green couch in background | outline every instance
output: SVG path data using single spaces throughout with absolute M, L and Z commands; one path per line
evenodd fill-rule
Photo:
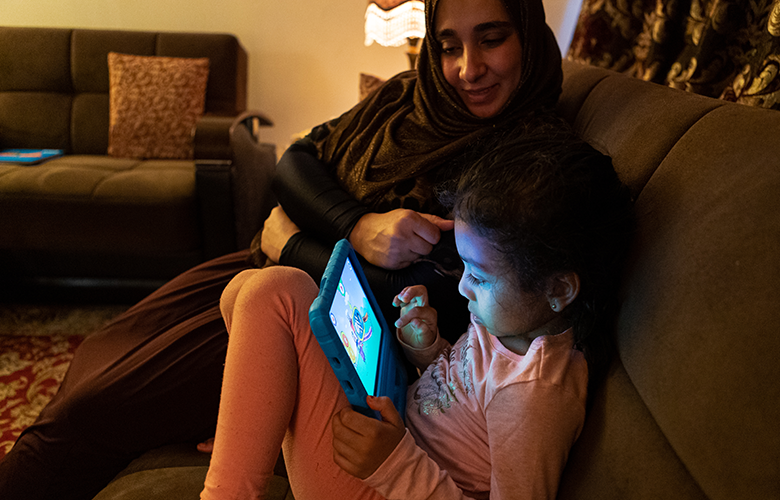
M 263 114 L 246 111 L 247 55 L 236 38 L 228 34 L 147 32 L 137 31 L 0 27 L 0 148 L 62 148 L 66 155 L 32 167 L 0 163 L 0 293 L 12 297 L 27 289 L 38 299 L 45 289 L 137 289 L 143 294 L 192 266 L 217 256 L 247 247 L 275 202 L 267 187 L 276 163 L 275 145 L 259 142 L 259 126 L 272 124 Z M 110 95 L 107 53 L 184 58 L 208 58 L 208 81 L 205 93 L 205 113 L 191 132 L 194 152 L 189 158 L 172 159 L 115 157 L 108 155 Z

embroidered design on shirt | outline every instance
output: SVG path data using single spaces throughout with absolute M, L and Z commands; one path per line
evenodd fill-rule
M 459 393 L 468 395 L 474 392 L 471 366 L 472 362 L 469 352 L 473 347 L 469 341 L 457 343 L 455 347 L 449 351 L 448 356 L 444 353 L 435 361 L 423 375 L 414 393 L 413 399 L 418 408 L 419 414 L 431 416 L 444 413 L 457 403 Z
M 460 350 L 460 356 L 462 360 L 462 363 L 454 363 L 452 359 L 450 366 L 453 371 L 459 367 L 460 369 L 460 376 L 455 376 L 450 379 L 454 381 L 460 381 L 462 387 L 462 391 L 466 394 L 470 394 L 474 393 L 473 370 L 471 366 L 473 361 L 468 352 L 473 348 L 470 341 L 462 343 Z M 454 386 L 451 381 L 452 390 L 456 390 Z

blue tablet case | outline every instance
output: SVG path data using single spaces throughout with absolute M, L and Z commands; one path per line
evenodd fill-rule
M 35 165 L 52 158 L 55 158 L 63 155 L 64 151 L 60 149 L 5 149 L 0 151 L 0 163 L 14 163 L 22 165 Z
M 386 323 L 366 279 L 355 252 L 347 240 L 341 240 L 335 246 L 321 281 L 319 294 L 309 309 L 309 317 L 312 330 L 344 390 L 350 403 L 357 412 L 379 419 L 379 414 L 367 407 L 366 400 L 367 395 L 390 397 L 399 413 L 404 417 L 407 385 L 406 371 L 399 355 L 398 345 Z

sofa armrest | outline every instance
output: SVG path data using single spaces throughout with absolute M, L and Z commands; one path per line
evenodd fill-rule
M 250 111 L 239 116 L 231 130 L 230 139 L 233 154 L 234 176 L 234 211 L 236 215 L 236 242 L 239 249 L 249 248 L 251 241 L 264 222 L 271 210 L 278 203 L 271 190 L 271 184 L 274 176 L 277 158 L 275 144 L 260 142 L 260 127 L 272 125 L 271 121 L 261 113 Z
M 249 130 L 252 137 L 258 142 L 260 141 L 260 126 L 272 126 L 273 122 L 264 114 L 255 110 L 250 110 L 243 113 L 236 117 L 231 127 L 230 133 L 232 134 L 237 126 L 242 125 Z
M 193 132 L 194 160 L 233 160 L 230 139 L 236 128 L 242 126 L 248 129 L 255 141 L 259 142 L 260 126 L 270 126 L 274 123 L 263 113 L 256 111 L 247 111 L 237 116 L 204 115 L 197 124 Z
M 200 212 L 204 254 L 206 260 L 241 249 L 248 248 L 252 238 L 275 203 L 270 192 L 270 180 L 273 174 L 276 160 L 275 148 L 272 144 L 258 143 L 259 127 L 271 124 L 270 120 L 259 112 L 246 112 L 236 117 L 204 116 L 198 124 L 194 132 L 197 198 Z
M 230 141 L 230 131 L 236 119 L 236 116 L 226 116 L 204 115 L 198 122 L 193 131 L 193 140 L 194 158 L 196 161 L 201 160 L 231 160 Z

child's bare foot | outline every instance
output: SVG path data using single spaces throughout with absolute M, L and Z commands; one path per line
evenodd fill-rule
M 214 444 L 214 438 L 212 437 L 203 442 L 198 444 L 197 446 L 197 450 L 203 453 L 211 453 L 213 452 Z

